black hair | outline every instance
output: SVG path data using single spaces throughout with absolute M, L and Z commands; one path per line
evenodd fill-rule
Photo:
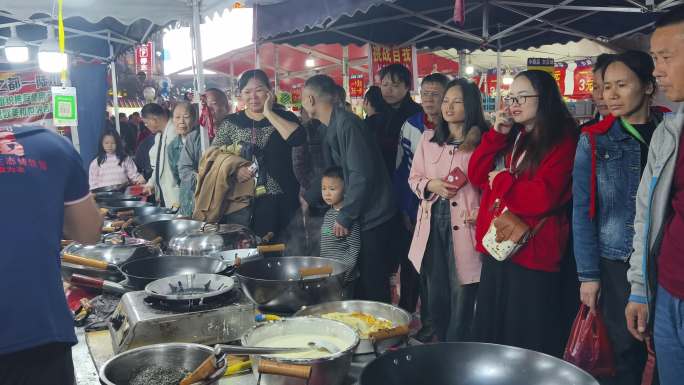
M 346 90 L 341 86 L 337 84 L 336 85 L 336 90 L 337 96 L 336 94 L 337 99 L 340 104 L 344 104 L 346 102 L 347 96 Z
M 403 65 L 398 63 L 394 63 L 384 67 L 380 70 L 379 75 L 381 80 L 389 75 L 392 81 L 400 81 L 404 83 L 406 87 L 410 89 L 412 85 L 412 76 L 411 72 L 407 67 Z
M 173 111 L 174 110 L 180 106 L 184 106 L 187 110 L 189 113 L 192 120 L 193 124 L 197 124 L 197 115 L 196 105 L 188 102 L 178 102 L 174 107 Z
M 139 117 L 140 115 L 140 113 L 136 111 L 137 112 L 133 112 L 130 116 L 129 114 L 129 118 L 137 116 Z
M 305 84 L 305 88 L 310 88 L 314 93 L 320 97 L 325 98 L 334 103 L 335 99 L 337 95 L 336 84 L 332 78 L 326 75 L 318 74 L 320 75 L 315 75 L 306 80 Z
M 599 72 L 603 73 L 604 69 L 610 64 L 615 56 L 615 54 L 613 54 L 603 53 L 598 56 L 595 61 L 593 67 L 592 72 L 597 73 L 595 72 Z
M 465 117 L 463 128 L 463 135 L 465 139 L 471 129 L 478 129 L 482 132 L 487 129 L 488 124 L 484 116 L 480 91 L 476 85 L 464 78 L 458 78 L 448 83 L 446 87 L 446 91 L 457 86 L 461 89 L 463 96 L 463 102 Z M 444 145 L 449 141 L 450 131 L 447 122 L 443 121 L 436 129 L 433 137 L 431 141 L 440 145 Z
M 440 84 L 443 88 L 447 89 L 449 82 L 449 80 L 447 76 L 441 73 L 436 72 L 431 74 L 424 77 L 421 83 L 421 87 L 425 85 L 427 83 L 435 83 Z
M 205 90 L 205 94 L 212 93 L 219 99 L 224 103 L 227 105 L 228 104 L 228 100 L 227 96 L 225 92 L 217 88 L 209 88 Z M 248 79 L 247 82 L 249 81 Z
M 630 50 L 623 53 L 613 56 L 611 61 L 606 64 L 602 71 L 604 79 L 607 68 L 614 63 L 621 63 L 628 67 L 637 77 L 645 88 L 649 84 L 653 86 L 653 91 L 650 97 L 656 96 L 657 88 L 657 84 L 655 76 L 653 74 L 655 68 L 654 65 L 653 60 L 650 55 L 642 51 Z
M 684 5 L 680 5 L 675 7 L 670 8 L 667 12 L 662 14 L 655 22 L 655 28 L 660 28 L 669 26 L 684 22 Z
M 119 114 L 119 119 L 123 118 L 127 118 L 127 115 L 125 113 L 121 112 Z
M 521 142 L 520 155 L 524 150 L 526 154 L 519 167 L 515 167 L 517 172 L 536 169 L 543 159 L 545 155 L 564 139 L 577 132 L 577 124 L 567 107 L 561 95 L 555 79 L 548 72 L 537 70 L 527 70 L 518 74 L 515 78 L 524 77 L 529 80 L 537 96 L 538 106 L 536 114 L 536 121 L 535 126 L 530 135 L 526 135 Z M 525 130 L 519 124 L 517 129 Z
M 127 157 L 123 142 L 119 134 L 116 130 L 112 129 L 105 129 L 100 136 L 98 144 L 97 161 L 98 166 L 100 166 L 105 162 L 107 155 L 104 149 L 102 142 L 106 136 L 112 136 L 114 139 L 116 147 L 115 154 L 119 161 L 119 167 Z
M 267 89 L 271 90 L 270 80 L 267 74 L 262 70 L 258 69 L 249 70 L 244 72 L 240 77 L 238 84 L 238 88 L 241 92 L 247 85 L 250 80 L 255 79 L 263 84 Z
M 388 107 L 387 104 L 382 96 L 381 88 L 374 85 L 369 87 L 364 96 L 364 100 L 367 101 L 376 112 L 383 112 Z
M 150 116 L 163 117 L 169 118 L 169 112 L 158 104 L 154 103 L 147 103 L 141 110 L 141 117 L 145 118 Z
M 325 177 L 342 179 L 340 180 L 344 181 L 343 169 L 341 167 L 337 166 L 333 166 L 328 168 L 323 172 L 322 176 Z

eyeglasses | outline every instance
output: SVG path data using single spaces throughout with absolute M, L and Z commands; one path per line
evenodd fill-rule
M 503 98 L 503 101 L 505 105 L 510 106 L 514 104 L 520 105 L 524 105 L 527 101 L 528 97 L 529 98 L 539 97 L 539 95 L 521 95 L 517 97 L 513 97 L 509 96 Z
M 442 94 L 437 92 L 421 92 L 420 94 L 422 99 L 432 99 L 432 100 L 436 99 L 440 99 L 442 96 Z

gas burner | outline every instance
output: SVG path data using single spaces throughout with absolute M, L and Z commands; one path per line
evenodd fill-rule
M 183 313 L 211 310 L 230 305 L 236 303 L 241 298 L 241 294 L 239 290 L 233 290 L 222 295 L 200 299 L 186 300 L 174 300 L 162 299 L 148 296 L 143 299 L 144 303 L 155 309 L 174 312 Z

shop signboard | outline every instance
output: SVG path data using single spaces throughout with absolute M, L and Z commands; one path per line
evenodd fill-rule
M 391 64 L 399 63 L 405 66 L 410 71 L 412 71 L 413 65 L 413 55 L 415 48 L 414 46 L 395 47 L 388 47 L 379 45 L 371 44 L 372 62 L 372 72 L 374 84 L 378 84 L 382 81 L 379 77 L 379 73 L 382 68 Z
M 155 56 L 154 52 L 154 43 L 152 42 L 145 43 L 147 44 L 136 45 L 135 50 L 135 65 L 136 73 L 143 72 L 147 75 L 147 79 L 151 79 L 154 67 L 154 60 Z
M 52 104 L 51 87 L 61 84 L 59 74 L 53 75 L 44 73 L 38 70 L 0 72 L 0 127 L 33 123 L 50 126 L 52 118 Z
M 363 98 L 365 93 L 365 85 L 364 80 L 362 75 L 351 75 L 349 83 L 349 93 L 351 98 Z

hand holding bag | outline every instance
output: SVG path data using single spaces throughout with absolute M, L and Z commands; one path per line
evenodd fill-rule
M 504 207 L 501 211 L 492 221 L 487 232 L 483 238 L 482 243 L 484 247 L 490 255 L 499 261 L 504 261 L 513 255 L 531 239 L 539 230 L 548 218 L 544 218 L 532 229 L 519 217 Z M 511 163 L 508 171 L 514 175 L 513 164 L 520 133 L 516 138 L 511 156 Z M 500 199 L 495 200 L 493 210 L 498 212 L 500 204 Z M 525 154 L 523 152 L 517 162 L 515 167 L 519 166 Z

